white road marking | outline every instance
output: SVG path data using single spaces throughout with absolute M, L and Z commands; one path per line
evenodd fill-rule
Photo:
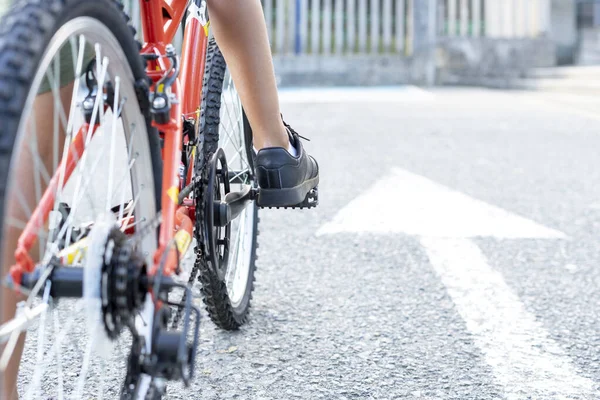
M 482 351 L 498 382 L 503 385 L 505 393 L 509 399 L 537 398 L 542 399 L 592 399 L 594 382 L 589 379 L 579 376 L 562 349 L 550 338 L 542 325 L 524 307 L 517 296 L 505 282 L 501 274 L 490 267 L 480 249 L 470 239 L 452 238 L 422 238 L 421 241 L 435 270 L 446 287 L 476 344 Z
M 279 98 L 282 103 L 331 103 L 364 102 L 384 102 L 388 103 L 392 102 L 425 102 L 433 100 L 434 95 L 430 92 L 415 86 L 388 86 L 390 87 L 356 88 L 352 87 L 322 88 L 284 88 L 279 91 Z
M 516 215 L 446 187 L 421 176 L 399 169 L 393 169 L 392 173 L 378 182 L 363 194 L 351 202 L 336 215 L 332 221 L 320 228 L 316 235 L 332 234 L 342 232 L 403 233 L 411 235 L 434 237 L 466 237 L 489 236 L 500 238 L 565 238 L 564 233 L 543 226 L 528 219 Z
M 556 342 L 551 339 L 541 323 L 527 310 L 504 280 L 502 275 L 489 265 L 483 253 L 470 238 L 482 236 L 501 238 L 532 238 L 565 239 L 564 234 L 441 185 L 421 176 L 399 169 L 395 169 L 389 174 L 339 212 L 332 221 L 321 228 L 317 235 L 333 234 L 342 232 L 403 233 L 419 236 L 433 267 L 448 291 L 473 338 L 476 345 L 483 353 L 498 383 L 502 385 L 508 399 L 588 399 L 599 396 L 594 391 L 594 382 L 578 374 L 565 353 Z

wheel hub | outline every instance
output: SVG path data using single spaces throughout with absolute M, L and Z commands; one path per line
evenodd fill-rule
M 110 232 L 106 245 L 105 259 L 102 268 L 101 290 L 103 322 L 107 333 L 112 340 L 119 335 L 124 326 L 132 322 L 136 313 L 142 306 L 148 289 L 145 263 L 143 257 L 135 251 L 127 239 L 126 235 L 117 228 L 113 228 Z

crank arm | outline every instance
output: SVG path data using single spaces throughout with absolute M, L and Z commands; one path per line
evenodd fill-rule
M 225 226 L 238 217 L 244 211 L 248 204 L 256 199 L 258 195 L 258 190 L 247 184 L 241 191 L 228 193 L 225 197 L 225 201 L 215 205 L 215 225 L 220 226 Z

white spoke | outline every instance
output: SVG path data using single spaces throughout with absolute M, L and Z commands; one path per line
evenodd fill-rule
M 35 190 L 35 196 L 36 200 L 35 204 L 39 204 L 42 194 L 41 192 L 42 190 L 39 174 L 37 172 L 40 168 L 39 161 L 39 157 L 34 157 L 34 165 L 33 174 Z M 37 148 L 37 131 L 35 113 L 33 118 L 29 120 L 32 121 L 33 119 L 33 130 L 32 139 L 28 141 L 30 146 L 31 153 L 38 153 Z M 44 216 L 40 213 L 38 217 L 38 225 L 40 226 L 39 231 L 42 231 L 43 227 L 43 220 Z M 39 255 L 43 254 L 44 244 L 43 240 L 38 239 Z
M 72 94 L 71 101 L 70 113 L 66 133 L 68 139 L 73 131 L 73 127 L 75 111 L 76 108 L 75 105 L 79 95 L 79 87 L 80 85 L 76 83 L 74 86 Z M 77 63 L 75 69 L 75 77 L 80 77 L 82 73 L 86 41 L 84 35 L 79 35 L 79 49 L 77 55 Z
M 141 192 L 141 189 L 137 194 L 126 217 L 126 220 L 129 220 L 133 214 L 134 211 L 138 201 L 140 199 L 142 190 Z M 125 231 L 126 230 L 124 226 L 121 231 Z M 143 187 L 141 184 L 140 187 Z
M 125 205 L 125 196 L 126 190 L 121 190 L 123 185 L 127 178 L 131 179 L 131 171 L 139 154 L 136 153 L 136 157 L 132 157 L 134 138 L 137 131 L 136 126 L 132 126 L 132 131 L 129 138 L 128 149 L 127 154 L 127 158 L 129 162 L 127 173 L 124 173 L 115 191 L 115 194 L 121 192 L 121 198 L 119 203 L 119 210 L 118 219 L 122 220 L 123 216 L 123 212 Z
M 103 109 L 103 91 L 100 89 L 104 87 L 104 80 L 106 76 L 108 65 L 108 59 L 104 58 L 99 76 L 97 80 L 98 89 L 86 138 L 83 154 L 80 161 L 81 165 L 77 175 L 77 181 L 73 196 L 73 199 L 78 198 L 79 193 L 87 159 L 89 145 L 94 130 L 96 118 L 98 117 L 98 113 L 104 113 L 99 109 Z M 69 226 L 66 239 L 66 247 L 70 246 L 70 241 L 72 229 L 73 227 Z M 71 213 L 74 214 L 79 203 L 72 202 L 71 207 Z M 100 51 L 100 47 L 97 43 L 96 47 L 97 59 L 99 58 Z
M 97 329 L 103 329 L 100 327 L 96 327 L 98 328 L 92 330 L 90 339 L 88 343 L 84 357 L 82 369 L 79 376 L 75 399 L 83 399 L 82 395 L 88 370 L 92 352 L 96 337 L 98 333 Z
M 111 128 L 110 146 L 109 157 L 109 165 L 108 190 L 106 209 L 107 212 L 110 212 L 111 208 L 112 195 L 113 187 L 115 155 L 116 137 L 117 122 L 119 117 L 118 110 L 119 103 L 120 83 L 120 77 L 115 77 L 115 82 L 113 114 L 113 118 Z
M 73 126 L 76 106 L 75 105 L 78 98 L 79 88 L 80 84 L 75 84 L 72 92 L 70 112 L 66 132 L 66 136 L 63 151 L 63 160 L 67 159 L 69 152 L 75 157 L 78 156 L 71 150 L 71 139 L 73 135 Z M 61 166 L 59 174 L 59 183 L 55 195 L 54 213 L 56 211 L 57 213 L 65 183 L 66 161 Z M 84 35 L 79 35 L 79 49 L 77 55 L 77 64 L 75 70 L 75 76 L 77 77 L 81 76 L 83 65 L 83 60 L 86 41 Z M 74 46 L 74 37 L 71 43 L 72 49 Z
M 128 225 L 121 228 L 121 231 L 125 231 L 140 224 L 141 223 L 146 222 L 147 219 L 145 218 L 146 217 L 142 218 L 138 221 L 133 222 L 135 223 L 128 224 Z
M 63 324 L 63 330 L 56 332 L 53 337 L 54 341 L 51 347 L 46 356 L 47 359 L 51 360 L 57 352 L 68 333 L 70 332 L 74 324 L 78 320 L 73 316 L 67 319 Z M 76 307 L 72 311 L 72 315 L 76 315 L 82 310 L 81 302 L 77 302 Z M 48 366 L 48 363 L 43 363 L 38 366 L 40 367 L 39 372 L 40 376 L 44 376 L 46 367 Z
M 7 217 L 4 222 L 6 226 L 8 226 L 16 228 L 20 230 L 24 230 L 26 228 L 27 224 L 24 222 L 12 217 Z M 45 240 L 48 238 L 48 234 L 42 230 L 41 229 L 39 233 L 38 231 L 38 238 Z
M 23 211 L 25 212 L 28 218 L 30 218 L 32 214 L 32 211 L 28 205 L 28 204 L 19 186 L 20 185 L 14 185 L 15 191 L 15 193 Z
M 61 124 L 64 129 L 68 126 L 66 114 L 62 106 L 62 102 L 60 96 L 60 72 L 56 72 L 57 66 L 60 70 L 60 59 L 58 53 L 53 60 L 54 66 L 46 71 L 46 78 L 48 79 L 50 86 L 50 91 L 53 97 L 53 109 L 54 119 L 53 124 L 54 132 L 57 133 Z
M 123 217 L 123 214 L 125 206 L 125 195 L 127 191 L 123 187 L 125 182 L 131 179 L 130 173 L 137 159 L 138 158 L 132 158 L 129 164 L 126 172 L 121 179 L 115 191 L 115 194 L 121 192 L 121 198 L 119 203 L 119 209 L 118 218 L 120 221 Z
M 36 167 L 35 169 L 38 170 L 42 177 L 46 186 L 50 183 L 50 176 L 43 162 L 40 157 L 38 147 L 38 140 L 36 123 L 36 119 L 32 118 L 29 122 L 33 121 L 33 140 L 28 140 L 30 154 L 34 158 L 33 162 Z M 33 171 L 35 177 L 35 171 Z
M 230 179 L 230 183 L 231 183 L 236 180 L 239 176 L 241 176 L 245 174 L 249 174 L 249 169 L 245 169 L 236 174 Z
M 56 354 L 57 362 L 56 366 L 57 366 L 58 390 L 58 400 L 64 400 L 64 377 L 62 367 L 62 358 L 61 353 L 59 350 Z M 58 309 L 53 314 L 54 324 L 54 328 L 55 334 L 60 332 L 60 324 L 58 318 Z
M 55 242 L 58 242 L 65 237 L 65 234 L 70 234 L 72 231 L 72 225 L 75 213 L 72 208 L 67 219 L 56 237 Z M 102 159 L 102 154 L 99 154 L 94 161 L 92 167 L 88 173 L 85 181 L 83 184 L 83 191 L 85 192 L 91 181 Z M 50 251 L 47 251 L 43 261 L 44 265 L 48 263 L 50 259 L 59 249 L 54 248 Z M 83 196 L 83 192 L 78 197 L 73 199 L 76 205 L 80 201 Z
M 39 326 L 37 341 L 37 365 L 45 365 L 42 362 L 44 358 L 44 349 L 45 337 L 46 319 L 48 308 L 40 315 Z M 34 372 L 33 381 L 32 385 L 28 391 L 27 398 L 30 399 L 32 398 L 33 394 L 31 390 L 33 388 L 37 394 L 37 389 L 41 384 L 41 377 L 40 370 L 39 369 Z M 45 286 L 45 289 L 43 297 L 43 303 L 48 305 L 51 283 L 47 282 Z
M 236 152 L 234 156 L 229 160 L 228 161 L 227 159 L 228 163 L 233 164 L 233 162 L 242 156 L 242 153 L 240 152 Z
M 54 80 L 51 89 L 53 97 L 54 118 L 53 133 L 53 171 L 57 170 L 58 164 L 59 130 L 60 117 L 63 115 L 59 115 L 59 108 L 62 109 L 62 101 L 60 97 L 59 91 L 60 69 L 60 51 L 55 55 L 54 62 Z M 67 125 L 65 122 L 65 127 Z
M 241 142 L 242 138 L 237 138 L 241 140 L 239 141 L 236 140 L 230 135 L 230 131 L 232 131 L 233 135 L 236 136 L 235 133 L 236 132 L 240 131 L 239 127 L 239 123 L 240 121 L 238 118 L 237 111 L 235 111 L 236 115 L 234 120 L 231 116 L 231 113 L 229 109 L 229 107 L 227 107 L 227 102 L 225 102 L 225 109 L 228 116 L 228 121 L 230 122 L 230 126 L 227 130 L 227 134 L 233 142 L 235 140 L 235 142 L 234 147 L 235 145 L 238 149 L 242 147 L 242 143 Z M 234 101 L 233 102 L 232 100 L 232 104 L 235 109 L 237 105 Z
M 7 216 L 4 222 L 7 226 L 10 226 L 18 229 L 23 230 L 25 229 L 27 224 L 24 222 L 17 219 L 13 217 Z

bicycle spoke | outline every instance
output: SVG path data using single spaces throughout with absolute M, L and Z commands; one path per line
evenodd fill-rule
M 127 154 L 127 159 L 129 163 L 127 169 L 126 173 L 124 173 L 116 187 L 114 194 L 121 192 L 121 198 L 119 203 L 118 221 L 122 220 L 123 216 L 125 200 L 125 196 L 126 190 L 122 190 L 125 182 L 127 178 L 131 179 L 131 171 L 139 155 L 137 152 L 135 157 L 133 157 L 133 145 L 134 139 L 136 132 L 136 126 L 132 124 L 130 137 L 128 145 Z
M 121 191 L 121 198 L 119 204 L 118 220 L 123 220 L 123 214 L 125 206 L 125 197 L 126 191 L 123 187 L 125 181 L 126 183 L 128 176 L 130 179 L 130 174 L 132 169 L 136 162 L 137 158 L 133 158 L 129 163 L 126 171 L 118 185 L 115 191 L 115 194 Z
M 62 343 L 65 338 L 69 337 L 68 333 L 71 332 L 72 328 L 76 321 L 75 315 L 82 310 L 81 302 L 77 302 L 76 307 L 72 310 L 71 316 L 67 320 L 62 323 L 63 328 L 61 331 L 60 329 L 53 335 L 54 341 L 51 347 L 47 353 L 45 359 L 52 360 L 55 355 L 59 353 L 58 350 L 61 346 Z M 41 362 L 37 364 L 41 367 L 38 372 L 41 376 L 45 376 L 45 371 L 49 363 L 46 362 L 42 363 Z M 56 310 L 52 311 L 56 313 Z M 12 351 L 9 356 L 12 355 Z
M 39 322 L 39 327 L 37 341 L 37 354 L 38 366 L 40 363 L 43 359 L 44 351 L 44 343 L 45 335 L 46 319 L 48 308 L 41 314 Z M 38 371 L 34 372 L 32 388 L 36 390 L 41 384 L 41 375 Z M 50 282 L 46 282 L 45 289 L 42 301 L 44 304 L 48 304 L 51 284 Z M 27 398 L 30 399 L 32 398 L 32 392 L 29 390 Z
M 87 346 L 83 362 L 83 366 L 79 376 L 77 387 L 76 396 L 73 398 L 79 399 L 83 398 L 82 395 L 88 371 L 94 343 L 95 343 L 95 339 L 98 334 L 96 328 L 92 332 L 91 337 Z
M 64 379 L 62 367 L 62 361 L 61 352 L 57 352 L 56 356 L 57 360 L 57 367 L 58 389 L 58 400 L 64 400 Z M 54 328 L 55 332 L 60 332 L 60 324 L 58 318 L 58 309 L 53 313 L 54 321 Z
M 84 151 L 80 161 L 81 165 L 77 175 L 77 180 L 76 187 L 74 192 L 73 199 L 77 198 L 81 185 L 81 181 L 83 177 L 83 172 L 85 169 L 90 141 L 94 131 L 96 118 L 98 118 L 98 114 L 103 114 L 101 105 L 103 105 L 103 91 L 98 89 L 92 113 L 91 119 L 84 146 Z M 103 58 L 102 65 L 97 82 L 98 88 L 104 87 L 104 81 L 106 76 L 108 65 L 108 58 Z M 72 232 L 72 227 L 69 227 L 66 238 L 66 248 L 70 245 L 71 234 Z M 78 203 L 73 202 L 71 205 L 71 212 L 75 214 Z M 96 45 L 96 51 L 97 59 L 100 59 L 100 46 Z
M 33 140 L 28 140 L 29 150 L 31 155 L 34 159 L 34 164 L 44 180 L 44 184 L 46 187 L 49 183 L 51 178 L 43 162 L 40 157 L 38 148 L 38 138 L 36 125 L 35 118 L 33 118 L 28 122 L 33 123 Z M 38 195 L 38 200 L 40 198 Z
M 234 182 L 237 178 L 245 174 L 249 174 L 250 172 L 250 170 L 249 169 L 245 169 L 236 174 L 231 178 L 229 179 L 230 183 Z
M 139 220 L 140 221 L 135 221 L 135 222 L 122 227 L 121 230 L 121 231 L 125 232 L 125 231 L 134 227 L 138 225 L 147 221 L 148 220 L 144 217 Z
M 71 98 L 71 102 L 70 113 L 66 133 L 68 139 L 73 133 L 73 128 L 75 112 L 76 108 L 75 105 L 79 95 L 79 85 L 75 83 L 73 90 Z M 84 35 L 79 35 L 79 48 L 77 54 L 77 63 L 75 67 L 75 77 L 80 77 L 82 74 L 86 40 Z M 71 45 L 73 49 L 73 42 Z
M 16 186 L 15 194 L 20 204 L 22 209 L 25 213 L 28 219 L 32 217 L 32 211 L 27 202 L 19 186 Z
M 66 237 L 65 235 L 70 235 L 72 231 L 72 225 L 75 213 L 73 208 L 63 225 L 63 226 L 56 237 L 55 242 L 59 241 Z M 102 154 L 99 154 L 94 161 L 94 162 L 83 185 L 83 189 L 84 193 L 92 180 L 93 175 L 99 166 L 102 159 Z M 47 264 L 52 256 L 57 253 L 57 249 L 53 249 L 53 251 L 46 251 L 50 256 L 44 258 L 43 265 Z M 82 192 L 78 197 L 73 199 L 73 201 L 76 205 L 80 201 L 83 196 Z
M 133 214 L 133 213 L 138 202 L 141 196 L 141 190 L 136 196 L 126 217 L 125 216 L 125 220 L 129 220 Z M 121 230 L 124 231 L 126 230 L 125 227 L 122 227 Z
M 69 152 L 79 162 L 79 157 L 71 149 L 70 145 L 73 134 L 73 128 L 75 112 L 76 108 L 75 105 L 78 98 L 79 89 L 79 85 L 75 83 L 72 93 L 70 107 L 69 117 L 65 134 L 66 136 L 63 148 L 63 154 L 62 159 L 66 160 Z M 62 163 L 59 174 L 59 182 L 56 190 L 54 194 L 55 202 L 53 211 L 57 212 L 64 188 L 65 184 L 66 163 Z M 79 48 L 77 52 L 77 57 L 75 69 L 75 76 L 77 77 L 81 76 L 83 67 L 83 59 L 85 50 L 86 40 L 84 35 L 79 35 Z M 75 45 L 75 39 L 73 36 L 70 41 L 73 54 L 73 58 L 75 58 L 75 53 L 74 49 Z
M 117 75 L 115 78 L 114 102 L 113 109 L 113 118 L 111 127 L 110 140 L 109 163 L 109 167 L 108 187 L 108 191 L 106 203 L 106 211 L 110 212 L 112 207 L 111 207 L 114 173 L 115 153 L 117 120 L 119 116 L 118 112 L 120 88 L 120 79 Z
M 35 190 L 35 197 L 36 201 L 35 204 L 39 204 L 42 194 L 42 190 L 39 173 L 35 173 L 40 169 L 39 161 L 39 157 L 34 157 L 34 163 L 33 174 Z M 35 149 L 35 153 L 37 153 L 37 129 L 36 125 L 37 123 L 35 117 L 30 120 L 30 122 L 33 121 L 33 128 L 32 133 L 33 139 L 28 141 L 31 149 L 32 145 Z M 38 239 L 39 254 L 43 254 L 44 245 L 43 241 Z M 41 214 L 39 214 L 38 219 L 38 225 L 41 227 L 43 226 L 43 220 L 44 216 Z M 33 148 L 30 153 L 34 153 Z M 38 230 L 42 232 L 42 227 Z
M 60 97 L 58 89 L 59 85 L 56 75 L 60 76 L 60 52 L 54 57 L 54 71 L 56 71 L 51 87 L 51 91 L 53 96 L 54 119 L 53 134 L 53 170 L 56 170 L 58 165 L 58 158 L 59 136 L 59 122 L 60 124 L 59 108 L 62 108 L 62 100 Z M 65 125 L 66 128 L 66 122 Z

